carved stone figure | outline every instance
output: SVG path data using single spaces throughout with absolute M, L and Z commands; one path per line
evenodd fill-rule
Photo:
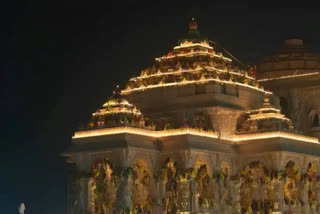
M 132 197 L 133 205 L 134 208 L 139 207 L 145 212 L 149 209 L 149 205 L 151 204 L 151 196 L 149 191 L 151 186 L 151 176 L 148 171 L 147 167 L 142 161 L 138 161 L 134 166 L 133 171 L 134 172 L 133 183 Z
M 115 181 L 115 178 L 113 174 L 112 164 L 107 160 L 99 160 L 93 165 L 91 183 L 90 181 L 91 186 L 89 189 L 91 197 L 93 209 L 95 214 L 111 214 L 113 210 L 116 199 L 116 193 L 117 189 Z M 89 210 L 93 210 L 90 207 Z

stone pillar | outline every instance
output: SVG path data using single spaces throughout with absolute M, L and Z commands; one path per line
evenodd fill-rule
M 179 212 L 189 212 L 191 211 L 190 198 L 191 197 L 190 190 L 190 184 L 188 180 L 184 179 L 178 182 L 178 208 Z
M 272 186 L 272 192 L 273 198 L 272 196 L 273 202 L 273 211 L 283 211 L 285 210 L 284 193 L 284 186 L 283 181 L 276 179 L 274 179 L 271 184 Z
M 89 184 L 89 177 L 81 177 L 80 180 L 80 189 L 79 196 L 80 202 L 79 200 L 81 210 L 81 214 L 85 214 L 89 213 L 88 199 L 89 193 L 88 182 Z
M 88 184 L 88 208 L 89 212 L 87 213 L 91 214 L 95 214 L 95 209 L 94 205 L 95 207 L 94 194 L 92 190 L 91 190 L 93 182 L 94 182 L 92 177 L 91 179 L 90 177 Z
M 157 213 L 162 214 L 164 211 L 164 207 L 162 203 L 162 200 L 164 196 L 163 191 L 163 184 L 159 177 L 154 179 L 152 193 L 152 197 L 155 203 L 153 203 L 152 208 L 152 213 Z
M 133 180 L 132 176 L 133 174 L 132 170 L 128 168 L 129 169 L 124 169 L 121 175 L 119 186 L 119 187 L 117 190 L 117 194 L 115 206 L 116 213 L 122 212 L 126 213 L 130 213 L 131 210 L 132 212 L 132 190 L 131 192 Z
M 233 137 L 236 130 L 237 120 L 239 116 L 240 116 L 242 112 L 241 111 L 237 111 L 231 110 L 227 108 L 217 107 L 212 107 L 214 108 L 210 108 L 209 113 L 211 118 L 211 123 L 214 124 L 214 128 L 218 133 L 221 137 Z
M 191 191 L 191 207 L 192 213 L 196 213 L 200 212 L 199 199 L 200 195 L 198 189 L 198 185 L 196 181 L 197 180 L 192 180 L 190 184 L 191 188 L 190 187 Z

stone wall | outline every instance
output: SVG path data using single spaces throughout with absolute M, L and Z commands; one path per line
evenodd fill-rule
M 289 152 L 270 152 L 238 156 L 227 154 L 204 151 L 186 150 L 178 152 L 159 154 L 136 149 L 124 149 L 111 152 L 87 154 L 87 160 L 79 160 L 76 165 L 83 165 L 83 162 L 89 162 L 92 166 L 75 178 L 74 182 L 78 182 L 79 186 L 72 194 L 79 197 L 70 197 L 78 203 L 70 203 L 77 207 L 72 213 L 100 214 L 111 213 L 202 213 L 251 213 L 258 210 L 262 213 L 267 210 L 297 213 L 319 213 L 320 203 L 320 189 L 319 172 L 320 158 L 312 156 Z

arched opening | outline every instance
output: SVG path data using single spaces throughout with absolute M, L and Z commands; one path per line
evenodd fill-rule
M 281 109 L 281 113 L 288 117 L 289 115 L 289 109 L 287 99 L 283 97 L 280 97 L 280 103 Z
M 315 114 L 314 118 L 313 119 L 312 127 L 319 127 L 320 126 L 319 122 L 319 118 L 318 114 Z

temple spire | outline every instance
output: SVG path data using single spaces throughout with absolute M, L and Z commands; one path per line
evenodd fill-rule
M 195 20 L 195 18 L 191 18 L 193 19 L 189 22 L 189 30 L 198 30 L 198 24 Z
M 115 89 L 113 91 L 113 98 L 121 98 L 121 90 L 118 84 Z

